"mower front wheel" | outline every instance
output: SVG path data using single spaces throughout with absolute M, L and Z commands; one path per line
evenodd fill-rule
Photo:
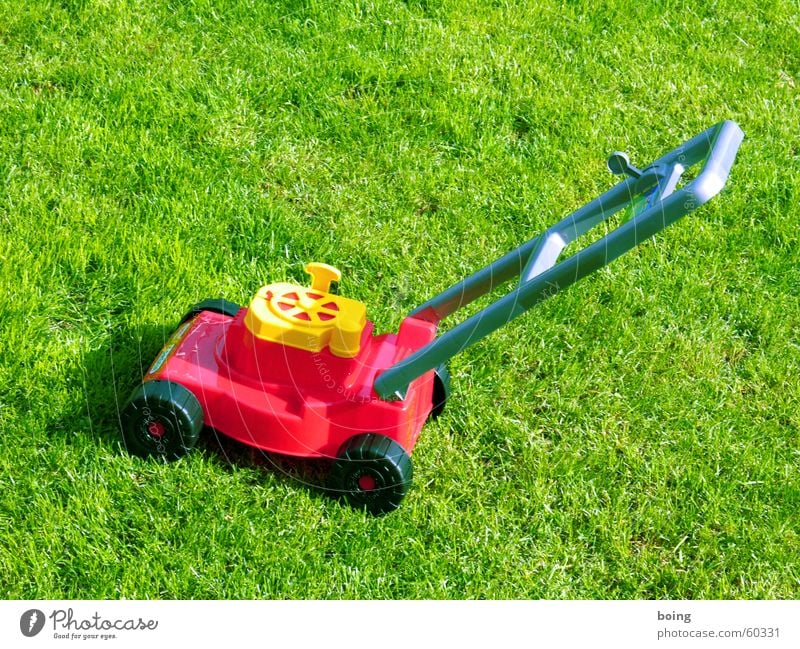
M 332 467 L 329 480 L 330 488 L 354 508 L 363 509 L 373 515 L 382 515 L 397 509 L 405 496 L 412 481 L 413 471 L 410 457 L 399 444 L 387 437 L 372 433 L 353 436 L 343 445 Z
M 186 454 L 196 444 L 203 426 L 203 416 L 202 407 L 193 393 L 183 386 L 171 381 L 154 380 L 144 383 L 136 388 L 121 414 L 123 444 L 130 453 L 144 457 L 155 456 L 165 460 L 174 460 Z

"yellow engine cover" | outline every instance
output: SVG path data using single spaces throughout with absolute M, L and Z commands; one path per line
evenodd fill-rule
M 363 330 L 366 324 L 366 307 L 363 303 L 326 292 L 332 280 L 338 280 L 341 274 L 334 268 L 321 264 L 309 264 L 305 269 L 313 275 L 312 289 L 286 283 L 277 283 L 262 287 L 251 301 L 245 319 L 245 325 L 252 334 L 258 338 L 310 351 L 320 351 L 326 347 L 337 357 L 352 358 L 358 354 Z

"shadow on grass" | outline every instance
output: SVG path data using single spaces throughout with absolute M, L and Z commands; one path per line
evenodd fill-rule
M 87 426 L 73 426 L 78 420 L 89 418 L 88 434 L 96 444 L 112 448 L 118 453 L 126 453 L 121 437 L 121 413 L 131 393 L 140 383 L 150 364 L 175 329 L 156 325 L 145 325 L 135 329 L 123 328 L 115 332 L 112 345 L 84 354 L 81 365 L 70 372 L 75 381 L 83 382 L 84 402 L 75 404 L 71 412 L 66 412 L 47 427 L 51 433 L 59 433 L 66 429 L 87 429 Z M 314 493 L 328 497 L 336 497 L 326 487 L 326 480 L 330 467 L 330 460 L 296 458 L 263 451 L 231 439 L 211 428 L 205 426 L 194 451 L 203 453 L 218 466 L 231 473 L 240 467 L 267 470 L 280 480 L 302 485 Z M 159 462 L 156 457 L 146 461 Z
M 273 475 L 294 484 L 299 484 L 317 494 L 332 497 L 336 497 L 327 488 L 326 483 L 332 461 L 325 459 L 311 459 L 294 457 L 267 452 L 234 440 L 206 426 L 198 443 L 197 449 L 205 452 L 229 472 L 241 468 L 249 468 L 269 471 Z M 259 475 L 254 471 L 253 476 Z M 254 481 L 261 481 L 254 477 Z

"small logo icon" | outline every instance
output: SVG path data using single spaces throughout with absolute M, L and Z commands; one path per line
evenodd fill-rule
M 20 619 L 20 629 L 23 635 L 27 637 L 32 637 L 37 635 L 42 629 L 45 623 L 45 617 L 43 612 L 37 609 L 31 609 L 24 612 Z

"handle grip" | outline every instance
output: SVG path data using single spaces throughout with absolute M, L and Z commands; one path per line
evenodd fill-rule
M 641 170 L 631 166 L 624 154 L 614 153 L 609 161 L 609 166 L 630 176 L 599 198 L 547 230 L 533 251 L 521 275 L 521 285 L 554 266 L 565 246 L 627 206 L 631 206 L 631 219 L 598 241 L 603 243 L 608 263 L 643 240 L 705 203 L 721 191 L 726 182 L 744 134 L 734 121 L 724 121 L 699 134 L 684 144 L 672 150 Z M 701 161 L 704 165 L 696 177 L 676 191 L 680 179 L 687 170 Z M 631 228 L 640 233 L 629 246 L 625 237 L 617 236 L 618 231 Z

